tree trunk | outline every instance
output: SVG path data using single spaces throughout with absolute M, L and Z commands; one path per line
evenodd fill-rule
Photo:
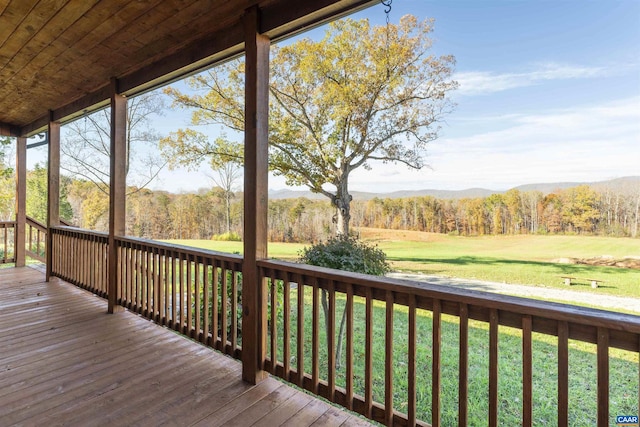
M 345 174 L 343 179 L 337 187 L 336 195 L 333 196 L 332 203 L 336 210 L 336 214 L 333 219 L 337 226 L 336 231 L 336 235 L 349 235 L 350 213 L 350 205 L 352 198 L 348 191 L 348 182 L 347 177 Z
M 230 198 L 231 198 L 229 193 L 228 191 L 225 195 L 226 207 L 226 231 L 229 235 L 231 231 L 231 205 Z

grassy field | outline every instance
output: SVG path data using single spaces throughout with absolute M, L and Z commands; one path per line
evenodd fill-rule
M 363 239 L 377 244 L 387 255 L 394 270 L 444 276 L 476 279 L 518 284 L 553 287 L 566 289 L 560 276 L 568 275 L 579 279 L 571 289 L 577 291 L 593 291 L 587 279 L 604 280 L 597 292 L 611 295 L 640 297 L 640 269 L 635 269 L 568 263 L 568 259 L 588 259 L 605 256 L 621 259 L 629 256 L 640 257 L 640 239 L 587 236 L 544 236 L 532 235 L 464 237 L 409 231 L 371 229 L 360 229 L 360 234 Z M 242 242 L 222 242 L 202 240 L 181 240 L 174 243 L 233 253 L 242 253 Z M 269 253 L 272 258 L 295 260 L 305 244 L 269 243 Z

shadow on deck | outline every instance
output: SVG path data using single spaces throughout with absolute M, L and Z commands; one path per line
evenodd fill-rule
M 367 422 L 270 377 L 255 387 L 242 381 L 240 363 L 127 311 L 111 315 L 106 314 L 107 301 L 58 279 L 46 284 L 42 271 L 29 267 L 0 269 L 0 425 L 120 425 L 201 425 L 205 426 L 222 425 L 287 425 L 296 426 L 319 425 L 370 425 Z

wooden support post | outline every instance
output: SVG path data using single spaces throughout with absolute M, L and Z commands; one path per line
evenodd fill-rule
M 17 138 L 16 161 L 16 219 L 14 255 L 16 267 L 21 267 L 25 265 L 25 251 L 26 247 L 25 242 L 26 234 L 26 140 L 24 137 Z
M 266 295 L 262 281 L 260 281 L 256 261 L 267 257 L 268 164 L 268 115 L 269 49 L 270 40 L 265 36 L 259 34 L 259 16 L 257 6 L 246 10 L 244 17 L 246 62 L 245 93 L 245 126 L 244 237 L 243 287 L 242 299 L 243 307 L 243 345 L 242 356 L 244 381 L 256 384 L 266 377 L 266 373 L 263 369 L 266 349 Z
M 52 226 L 58 226 L 60 222 L 60 196 L 60 124 L 53 121 L 53 113 L 50 111 L 50 118 L 48 126 L 48 200 L 47 223 L 47 229 L 50 230 Z M 46 280 L 49 281 L 52 274 L 52 262 L 53 256 L 52 233 L 48 231 L 46 239 Z
M 110 141 L 110 178 L 109 201 L 109 241 L 108 264 L 108 314 L 117 311 L 118 288 L 118 249 L 115 242 L 115 236 L 124 236 L 125 232 L 126 172 L 127 157 L 126 142 L 126 125 L 127 109 L 126 98 L 119 94 L 117 81 L 114 77 L 111 82 L 111 118 Z

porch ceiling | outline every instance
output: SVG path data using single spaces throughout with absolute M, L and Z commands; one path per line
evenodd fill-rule
M 377 2 L 373 0 L 117 0 L 104 1 L 46 0 L 0 0 L 0 135 L 28 136 L 44 129 L 49 120 L 49 110 L 55 121 L 67 121 L 81 113 L 105 105 L 109 95 L 110 79 L 117 78 L 119 92 L 132 95 L 177 78 L 242 52 L 243 48 L 242 15 L 247 8 L 258 6 L 261 19 L 260 30 L 276 41 L 310 26 Z

